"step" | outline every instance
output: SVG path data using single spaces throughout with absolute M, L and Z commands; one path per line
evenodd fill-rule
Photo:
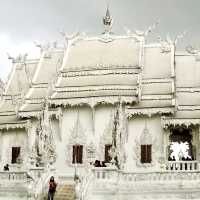
M 54 199 L 55 200 L 75 200 L 75 188 L 74 184 L 70 184 L 69 183 L 65 184 L 59 185 L 58 184 L 56 193 Z

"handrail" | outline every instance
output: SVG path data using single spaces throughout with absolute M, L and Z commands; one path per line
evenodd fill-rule
M 188 172 L 189 171 L 197 171 L 198 169 L 198 161 L 170 161 L 166 162 L 166 170 L 169 171 L 180 171 L 184 172 L 184 171 Z
M 81 199 L 82 200 L 88 199 L 87 198 L 88 190 L 94 176 L 94 175 L 91 169 L 89 169 L 87 175 L 84 177 L 80 187 Z
M 168 181 L 187 180 L 200 180 L 200 171 L 195 170 L 197 171 L 192 170 L 188 171 L 166 171 L 168 170 L 163 171 L 159 171 L 139 172 L 128 172 L 117 170 L 118 169 L 113 170 L 105 168 L 97 169 L 99 168 L 94 168 L 93 170 L 95 179 L 98 181 L 115 182 L 114 183 L 118 181 L 123 182 L 132 182 L 151 181 L 163 181 L 170 180 Z
M 10 181 L 19 182 L 23 182 L 27 181 L 29 177 L 27 171 L 0 171 L 0 178 L 1 180 Z
M 33 194 L 34 192 L 34 197 L 36 200 L 40 200 L 43 199 L 44 195 L 47 195 L 48 187 L 48 182 L 51 175 L 52 177 L 52 173 L 51 169 L 47 168 L 45 171 L 45 168 L 40 178 L 36 181 L 35 180 L 34 186 L 34 190 Z

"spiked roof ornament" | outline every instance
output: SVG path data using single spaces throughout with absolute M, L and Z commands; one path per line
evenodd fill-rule
M 105 33 L 110 33 L 112 27 L 113 21 L 112 16 L 111 18 L 109 7 L 107 6 L 106 14 L 103 18 L 103 22 L 105 30 L 104 34 Z

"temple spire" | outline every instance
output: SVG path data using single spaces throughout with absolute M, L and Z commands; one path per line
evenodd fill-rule
M 113 22 L 113 20 L 110 13 L 109 6 L 107 5 L 106 15 L 103 17 L 103 23 L 105 30 L 104 34 L 105 33 L 110 33 L 111 31 L 112 26 Z

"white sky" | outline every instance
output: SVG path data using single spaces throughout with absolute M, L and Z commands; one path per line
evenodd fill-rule
M 95 34 L 102 32 L 102 17 L 105 13 L 107 2 L 109 1 L 111 13 L 114 19 L 114 24 L 113 31 L 116 33 L 124 32 L 123 27 L 127 27 L 132 30 L 138 29 L 143 30 L 155 22 L 156 19 L 160 19 L 160 24 L 155 31 L 154 40 L 156 40 L 155 34 L 160 34 L 164 39 L 168 33 L 173 37 L 178 34 L 186 30 L 190 31 L 180 43 L 180 49 L 189 44 L 199 47 L 200 41 L 200 28 L 199 24 L 200 20 L 200 14 L 199 10 L 200 6 L 200 0 L 33 0 L 0 0 L 0 76 L 5 80 L 8 73 L 11 69 L 11 61 L 8 61 L 6 53 L 9 52 L 11 56 L 15 56 L 21 53 L 28 53 L 33 57 L 38 54 L 38 49 L 35 48 L 33 43 L 34 41 L 45 42 L 57 40 L 57 39 L 61 41 L 61 37 L 58 32 L 59 30 L 63 29 L 67 32 L 71 33 L 77 31 Z

